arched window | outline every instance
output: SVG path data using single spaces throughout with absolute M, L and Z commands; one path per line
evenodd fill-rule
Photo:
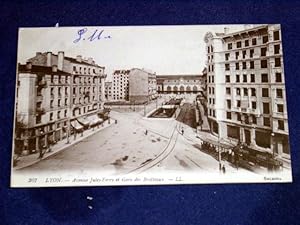
M 186 90 L 187 92 L 191 92 L 191 87 L 189 86 L 187 86 Z
M 178 87 L 176 86 L 173 87 L 173 92 L 176 94 L 178 91 Z
M 167 86 L 167 93 L 171 93 L 172 89 L 170 86 Z
M 184 86 L 180 86 L 180 92 L 184 92 Z
M 198 89 L 197 86 L 193 86 L 193 93 L 197 93 Z

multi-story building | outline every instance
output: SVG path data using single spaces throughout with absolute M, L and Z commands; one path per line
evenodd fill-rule
M 67 136 L 69 137 L 70 133 L 87 128 L 100 122 L 100 118 L 96 115 L 102 110 L 103 102 L 105 99 L 105 80 L 104 67 L 98 65 L 90 58 L 86 60 L 79 56 L 73 58 L 64 56 L 64 52 L 60 52 L 56 55 L 51 52 L 42 53 L 38 52 L 35 57 L 29 59 L 26 68 L 23 66 L 19 66 L 18 76 L 17 111 L 17 123 L 27 128 L 27 131 L 21 132 L 24 138 L 28 137 L 28 145 L 23 146 L 30 151 L 37 150 L 41 146 L 46 146 L 51 142 L 55 142 Z M 51 136 L 50 134 L 53 129 L 60 132 L 56 132 Z M 42 134 L 48 134 L 42 139 L 38 136 Z
M 220 138 L 229 139 L 234 142 L 241 142 L 257 150 L 269 152 L 281 158 L 290 158 L 288 139 L 288 128 L 284 72 L 282 52 L 281 30 L 279 25 L 261 25 L 259 26 L 247 27 L 239 32 L 229 33 L 227 28 L 221 33 L 214 34 L 210 32 L 206 34 L 204 39 L 206 43 L 207 59 L 208 95 L 208 116 L 210 123 L 212 132 L 219 135 Z
M 111 99 L 112 101 L 112 87 L 113 85 L 112 84 L 114 83 L 110 82 L 105 82 L 105 96 L 106 100 L 110 101 Z
M 66 137 L 67 135 L 68 118 L 70 107 L 70 80 L 71 74 L 57 69 L 57 66 L 51 66 L 53 67 L 32 65 L 29 61 L 26 65 L 18 65 L 18 80 L 16 96 L 16 122 L 15 127 L 16 131 L 15 136 L 15 147 L 16 151 L 29 153 L 37 151 L 42 147 L 56 142 Z
M 156 74 L 154 73 L 148 72 L 142 69 L 134 68 L 130 70 L 129 77 L 129 101 L 138 104 L 148 102 L 148 101 L 156 98 L 157 96 L 157 89 Z
M 203 79 L 203 75 L 198 74 L 190 75 L 185 74 L 183 75 L 157 75 L 157 89 L 158 93 L 162 94 L 171 93 L 177 94 L 192 93 L 196 94 L 204 90 L 205 86 L 205 79 Z
M 129 74 L 130 70 L 116 70 L 113 72 L 112 95 L 112 99 L 117 101 L 122 100 L 128 101 L 129 99 Z

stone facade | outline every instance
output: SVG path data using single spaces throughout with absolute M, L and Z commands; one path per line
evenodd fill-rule
M 269 152 L 279 157 L 289 159 L 290 157 L 288 139 L 288 127 L 286 103 L 285 84 L 282 50 L 281 31 L 280 25 L 264 25 L 260 26 L 247 27 L 239 32 L 229 33 L 227 28 L 224 33 L 214 34 L 210 32 L 206 34 L 204 39 L 206 43 L 207 59 L 208 95 L 208 115 L 213 133 L 218 134 L 220 138 L 230 139 L 234 142 L 241 142 L 257 150 Z
M 15 148 L 18 151 L 32 152 L 37 151 L 44 146 L 47 146 L 60 140 L 67 136 L 68 117 L 70 109 L 70 89 L 69 85 L 71 74 L 58 70 L 56 66 L 49 67 L 32 65 L 29 61 L 26 65 L 18 65 L 18 80 L 16 101 Z
M 19 65 L 18 72 L 18 78 L 16 108 L 16 130 L 18 130 L 16 137 L 16 146 L 22 146 L 23 150 L 31 152 L 37 151 L 43 146 L 47 146 L 71 135 L 70 134 L 87 128 L 91 125 L 98 123 L 100 119 L 96 121 L 96 115 L 103 109 L 103 105 L 105 98 L 105 80 L 104 67 L 95 64 L 92 58 L 84 59 L 80 56 L 73 58 L 64 56 L 64 52 L 59 52 L 56 54 L 49 52 L 42 53 L 38 52 L 35 57 L 29 59 L 26 65 Z
M 106 100 L 111 101 L 113 98 L 112 92 L 113 84 L 112 82 L 105 82 L 105 96 Z
M 189 94 L 193 93 L 196 94 L 205 89 L 205 85 L 206 85 L 204 77 L 202 74 L 197 74 L 193 75 L 187 74 L 183 74 L 181 75 L 157 75 L 157 89 L 158 93 L 163 94 L 171 94 L 169 93 L 178 94 L 185 94 L 189 93 Z
M 129 101 L 135 104 L 137 104 L 144 103 L 156 98 L 157 96 L 157 90 L 156 75 L 153 73 L 148 72 L 142 69 L 140 69 L 134 68 L 130 70 L 129 77 Z
M 116 70 L 113 72 L 112 95 L 112 99 L 116 101 L 128 101 L 129 97 L 129 74 L 130 70 Z

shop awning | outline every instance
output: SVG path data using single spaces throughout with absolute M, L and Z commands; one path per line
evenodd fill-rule
M 71 120 L 71 125 L 75 130 L 79 130 L 83 129 L 83 126 L 76 120 L 72 121 Z
M 84 126 L 89 126 L 90 122 L 87 118 L 86 118 L 80 117 L 82 118 L 77 118 L 77 121 Z
M 213 145 L 217 147 L 218 146 L 222 147 L 221 148 L 227 149 L 231 149 L 234 147 L 228 144 L 229 143 L 224 143 L 224 142 L 220 140 L 220 143 L 218 140 L 214 140 L 207 138 L 203 140 L 206 142 L 208 142 L 208 143 Z
M 90 120 L 90 125 L 96 125 L 104 121 L 103 120 L 103 119 L 100 118 L 96 115 L 92 115 L 88 117 L 89 122 Z

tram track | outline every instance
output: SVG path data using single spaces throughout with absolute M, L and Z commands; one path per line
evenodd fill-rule
M 128 171 L 130 172 L 125 173 L 125 175 L 134 174 L 139 174 L 148 170 L 156 166 L 163 161 L 173 152 L 176 145 L 178 139 L 179 133 L 181 133 L 179 129 L 179 124 L 177 121 L 176 124 L 173 130 L 168 143 L 162 152 L 154 158 L 146 162 L 132 170 Z M 188 109 L 186 108 L 182 108 L 176 120 L 182 123 L 188 111 Z
M 176 127 L 177 129 L 178 124 L 177 123 L 173 130 L 169 141 L 168 143 L 161 153 L 152 159 L 129 171 L 130 172 L 125 173 L 125 175 L 134 174 L 139 174 L 148 170 L 152 168 L 160 163 L 170 155 L 173 151 L 177 141 L 178 137 L 178 133 Z

